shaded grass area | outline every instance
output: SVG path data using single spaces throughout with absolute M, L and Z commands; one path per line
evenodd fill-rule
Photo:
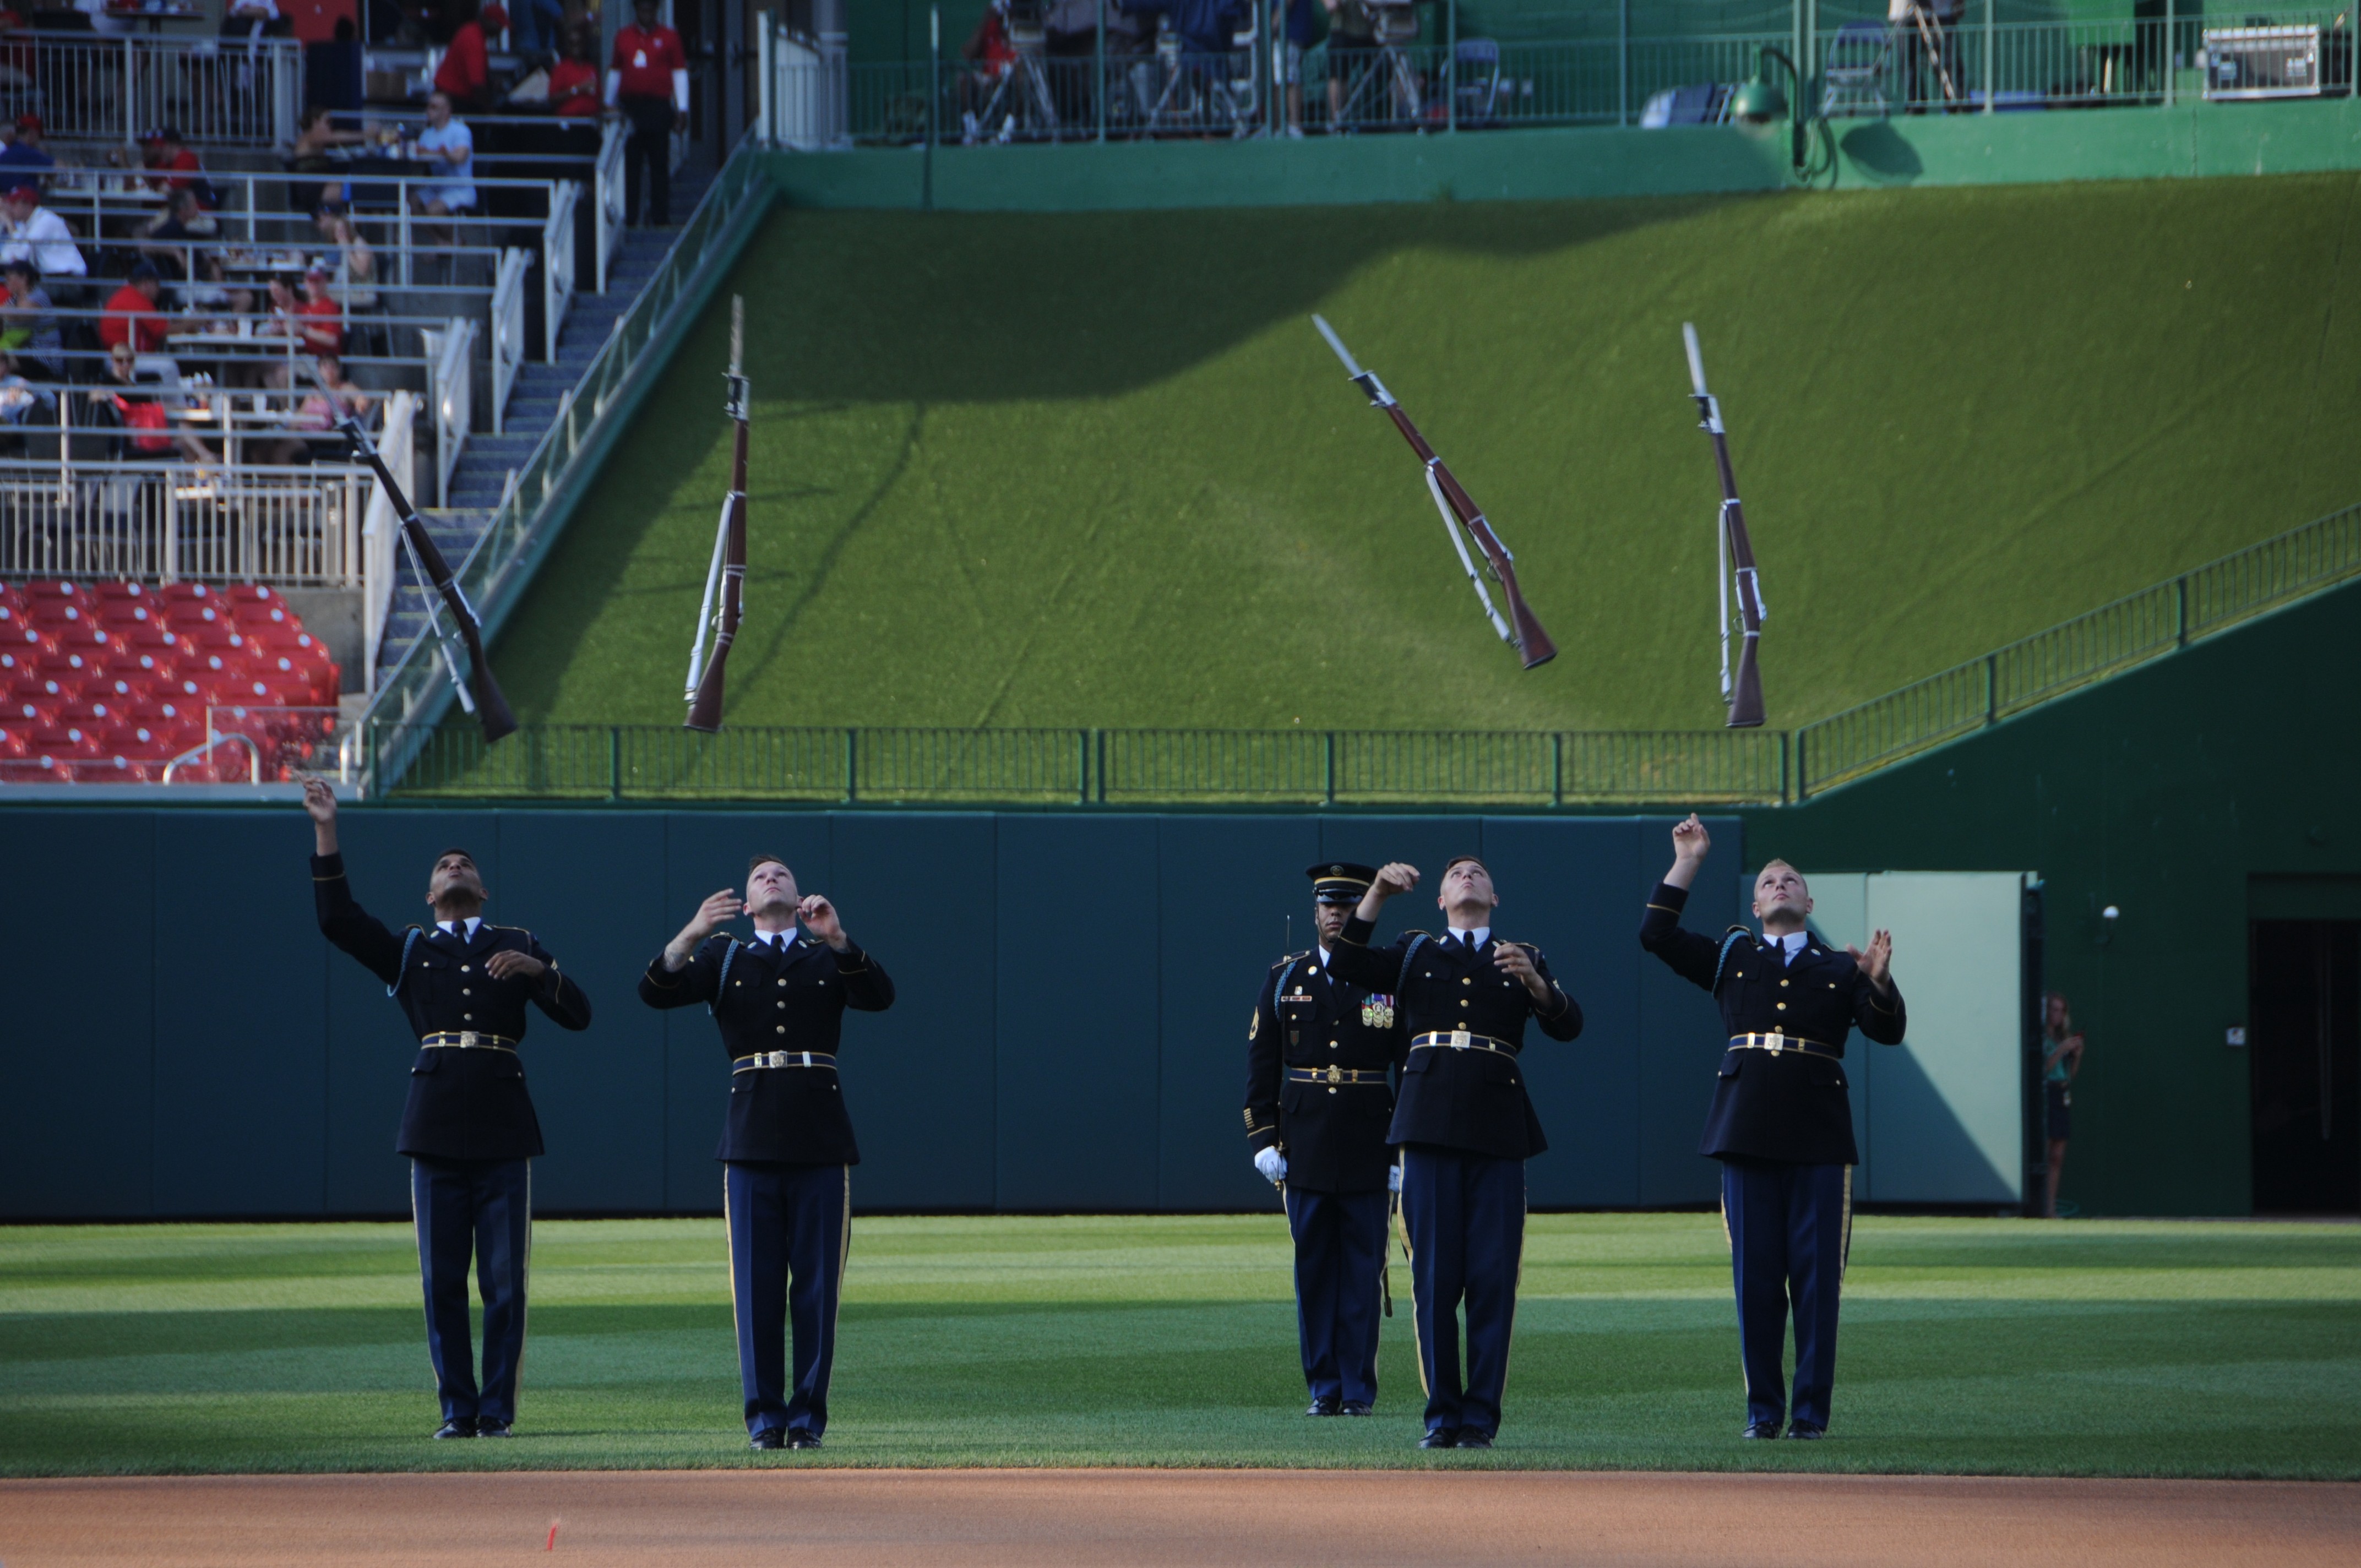
M 1422 1455 L 1404 1270 L 1394 1273 L 1402 1314 L 1386 1321 L 1379 1416 L 1365 1422 L 1303 1419 L 1283 1227 L 1277 1217 L 857 1220 L 827 1450 L 756 1457 L 743 1449 L 723 1245 L 717 1221 L 544 1223 L 538 1228 L 522 1419 L 511 1443 L 437 1444 L 409 1233 L 386 1225 L 23 1228 L 0 1232 L 0 1475 L 842 1464 L 1385 1466 L 1447 1465 L 2315 1477 L 2361 1477 L 2361 1227 L 2205 1223 L 1861 1219 L 1847 1291 L 1835 1427 L 1824 1445 L 1745 1444 L 1725 1247 L 1714 1215 L 1533 1216 L 1501 1444 L 1490 1455 Z
M 748 360 L 755 393 L 748 616 L 730 664 L 730 721 L 744 724 L 1693 729 L 1720 722 L 1713 630 L 1715 477 L 1689 403 L 1678 326 L 1697 321 L 1725 410 L 1772 614 L 1763 659 L 1774 726 L 1809 721 L 2361 498 L 2349 433 L 2361 421 L 2361 280 L 2354 175 L 1748 197 L 1043 216 L 778 212 L 730 284 L 750 299 Z M 501 641 L 499 669 L 522 715 L 554 721 L 673 723 L 729 455 L 719 404 L 727 313 L 717 297 Z M 1406 448 L 1349 386 L 1305 318 L 1320 310 L 1387 381 L 1498 524 L 1562 656 L 1527 674 L 1481 622 Z

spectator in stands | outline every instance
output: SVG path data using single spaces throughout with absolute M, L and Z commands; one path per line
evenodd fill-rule
M 1043 16 L 1043 49 L 1055 108 L 1062 124 L 1078 124 L 1087 120 L 1093 112 L 1090 63 L 1097 54 L 1100 22 L 1110 0 L 1049 0 Z
M 439 169 L 444 181 L 412 187 L 412 211 L 434 216 L 472 215 L 478 202 L 477 189 L 473 184 L 473 137 L 465 122 L 455 115 L 452 97 L 439 89 L 428 96 L 427 128 L 420 133 L 415 144 L 420 159 Z M 428 244 L 456 245 L 456 225 L 431 226 L 426 232 Z
M 203 207 L 211 208 L 216 204 L 213 189 L 203 175 L 202 159 L 195 149 L 187 147 L 179 129 L 168 126 L 153 132 L 142 151 L 143 160 L 150 172 L 147 181 L 151 189 L 163 192 L 192 191 Z
M 15 123 L 13 133 L 5 149 L 0 149 L 0 170 L 32 171 L 46 171 L 56 168 L 56 160 L 44 146 L 44 126 L 38 115 L 28 112 L 19 115 Z
M 634 0 L 634 22 L 618 32 L 607 83 L 607 103 L 629 120 L 631 131 L 624 156 L 626 175 L 625 220 L 628 226 L 642 222 L 642 192 L 646 192 L 645 223 L 653 227 L 671 224 L 669 186 L 671 134 L 686 124 L 688 99 L 686 53 L 677 32 L 659 22 L 657 0 Z
M 315 228 L 336 247 L 331 267 L 335 274 L 335 295 L 348 312 L 376 310 L 379 301 L 373 250 L 360 234 L 342 200 L 324 201 L 315 214 Z
M 593 35 L 586 25 L 577 25 L 566 32 L 563 58 L 550 70 L 548 93 L 549 104 L 555 115 L 565 117 L 584 117 L 598 115 L 602 105 Z
M 332 291 L 333 273 L 316 264 L 308 269 L 304 278 L 304 297 L 295 309 L 295 323 L 303 345 L 314 354 L 334 356 L 342 355 L 344 334 L 343 307 Z
M 978 116 L 988 104 L 997 85 L 1016 63 L 1017 57 L 1005 21 L 1005 0 L 992 0 L 961 49 L 960 54 L 970 69 L 961 74 L 960 88 L 963 145 L 975 145 L 983 132 Z
M 110 12 L 106 0 L 71 0 L 71 8 L 90 16 L 92 31 L 103 36 L 119 36 L 131 32 L 137 26 L 136 22 Z
M 32 386 L 22 373 L 20 364 L 15 354 L 0 350 L 0 423 L 14 427 L 54 423 L 56 404 L 53 395 Z
M 281 465 L 310 461 L 314 441 L 331 433 L 347 414 L 366 420 L 374 400 L 346 378 L 339 357 L 331 354 L 320 356 L 315 363 L 319 384 L 302 398 L 290 422 L 288 435 L 255 444 L 254 449 L 258 462 Z
M 152 382 L 141 383 L 142 367 L 128 343 L 110 347 L 106 379 L 90 393 L 93 407 L 103 414 L 94 423 L 114 422 L 127 432 L 123 455 L 138 460 L 157 461 L 176 450 L 194 462 L 214 462 L 214 454 L 187 430 L 174 430 L 170 408 L 185 399 L 169 398 Z
M 1377 56 L 1376 20 L 1362 0 L 1321 0 L 1329 16 L 1326 72 L 1330 133 L 1349 135 L 1354 127 L 1342 122 L 1348 92 L 1359 76 L 1374 63 Z
M 161 272 L 185 283 L 194 277 L 193 258 L 199 243 L 212 239 L 219 233 L 218 221 L 203 210 L 192 189 L 183 188 L 170 192 L 166 212 L 141 226 L 138 251 Z
M 2045 1094 L 2047 1152 L 2045 1217 L 2058 1219 L 2058 1193 L 2067 1146 L 2070 1134 L 2071 1084 L 2081 1067 L 2086 1047 L 2085 1036 L 2073 1030 L 2068 1001 L 2061 993 L 2049 992 L 2045 1005 L 2043 1080 Z
M 63 379 L 64 372 L 61 329 L 50 298 L 40 283 L 37 268 L 29 258 L 18 258 L 0 268 L 0 280 L 5 281 L 5 294 L 0 294 L 0 345 L 48 379 Z
M 458 0 L 459 24 L 453 32 L 434 79 L 434 89 L 447 95 L 456 108 L 470 113 L 483 113 L 489 105 L 489 50 L 484 16 L 477 11 L 476 0 Z M 506 17 L 496 5 L 491 13 Z
M 1277 0 L 1271 14 L 1279 78 L 1284 84 L 1285 135 L 1290 137 L 1302 137 L 1302 64 L 1304 56 L 1320 39 L 1321 0 Z
M 321 174 L 342 172 L 335 148 L 368 144 L 372 138 L 368 132 L 343 130 L 335 126 L 331 110 L 314 103 L 307 106 L 300 119 L 298 138 L 286 159 L 286 167 L 294 173 Z M 333 194 L 340 190 L 340 183 L 332 183 L 325 193 Z
M 564 5 L 557 0 L 518 0 L 515 9 L 509 16 L 508 25 L 511 52 L 526 58 L 561 53 L 570 32 Z
M 71 304 L 80 300 L 88 268 L 70 227 L 59 214 L 42 205 L 40 192 L 31 184 L 20 184 L 0 198 L 0 218 L 5 218 L 5 241 L 0 243 L 0 263 L 28 257 L 36 264 L 50 294 L 61 304 Z
M 138 262 L 122 287 L 108 300 L 97 326 L 98 340 L 111 350 L 126 345 L 137 356 L 163 356 L 170 329 L 170 318 L 157 306 L 163 287 L 158 268 L 150 261 Z M 177 379 L 177 366 L 170 371 Z

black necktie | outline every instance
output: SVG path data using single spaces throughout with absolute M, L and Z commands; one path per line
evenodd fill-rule
M 464 946 L 468 942 L 468 936 L 466 922 L 464 920 L 452 923 L 449 933 Z

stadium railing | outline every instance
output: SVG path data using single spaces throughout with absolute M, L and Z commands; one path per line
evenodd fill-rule
M 11 33 L 0 41 L 0 59 L 9 69 L 0 79 L 0 104 L 11 119 L 27 111 L 39 114 L 49 139 L 106 139 L 129 144 L 146 126 L 176 126 L 192 146 L 270 147 L 292 144 L 304 86 L 303 45 L 293 39 L 241 39 L 148 36 L 94 37 L 33 31 Z
M 362 740 L 369 778 L 404 795 L 629 800 L 729 799 L 893 804 L 1461 805 L 1786 804 L 1822 793 L 2361 574 L 2361 505 L 2325 517 L 1872 701 L 1795 730 L 1460 732 L 1078 729 L 732 728 L 709 736 L 669 726 L 530 725 L 490 748 L 471 725 L 402 720 L 379 705 Z
M 1806 47 L 1801 31 L 1698 33 L 1679 36 L 1488 38 L 1472 36 L 1449 5 L 1433 5 L 1421 39 L 1346 60 L 1318 45 L 1303 60 L 1303 123 L 1314 128 L 1331 124 L 1325 84 L 1333 71 L 1345 71 L 1344 128 L 1430 129 L 1659 124 L 1698 112 L 1665 99 L 1682 87 L 1736 84 L 1754 76 L 1764 47 L 1803 56 L 1808 108 L 1837 117 L 1920 110 L 1994 112 L 2183 103 L 2204 93 L 2204 31 L 2224 22 L 2188 0 L 2180 15 L 2000 22 L 1993 5 L 1977 3 L 1931 55 L 1915 29 L 1887 24 L 1884 5 L 1821 13 Z M 1122 38 L 1076 56 L 1020 49 L 1014 65 L 985 71 L 959 58 L 954 38 L 928 59 L 854 62 L 827 56 L 782 34 L 768 48 L 776 141 L 803 148 L 857 144 L 956 144 L 970 137 L 961 113 L 996 105 L 972 134 L 975 141 L 1071 140 L 1277 129 L 1282 109 L 1258 84 L 1268 70 L 1245 55 L 1184 59 L 1168 49 L 1126 52 Z M 2318 93 L 2337 97 L 2355 92 L 2350 9 L 2277 9 L 2237 16 L 2244 24 L 2319 27 Z M 1698 97 L 1708 117 L 1719 117 L 1719 98 Z M 1242 101 L 1224 87 L 1236 77 Z
M 274 587 L 364 588 L 369 576 L 362 532 L 372 477 L 365 468 L 338 465 L 228 467 L 181 461 L 82 464 L 0 458 L 0 577 L 121 578 L 164 585 L 184 579 L 259 583 Z
M 723 166 L 646 284 L 620 315 L 575 389 L 562 397 L 559 411 L 454 575 L 489 631 L 496 631 L 569 511 L 576 489 L 588 482 L 652 378 L 642 360 L 655 346 L 655 365 L 698 311 L 774 194 L 758 145 L 750 137 Z M 368 718 L 387 742 L 368 748 L 365 790 L 382 794 L 433 736 L 434 723 L 452 704 L 450 686 L 427 633 L 422 630 L 380 671 Z

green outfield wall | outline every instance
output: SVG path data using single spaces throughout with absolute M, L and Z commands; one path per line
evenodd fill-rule
M 771 155 L 771 176 L 791 204 L 823 207 L 1043 212 L 1484 200 L 1527 200 L 1772 191 L 1790 186 L 1784 132 L 1717 126 L 1652 130 L 1609 127 L 1277 139 L 889 148 Z M 2333 99 L 1836 121 L 1837 167 L 1821 184 L 1839 189 L 2181 178 L 2361 169 L 2361 100 Z
M 1747 814 L 1751 858 L 1784 857 L 1809 870 L 2037 868 L 2046 880 L 2048 981 L 2068 996 L 2092 1046 L 2075 1091 L 2075 1138 L 2066 1168 L 2066 1195 L 2093 1212 L 2240 1215 L 2250 1209 L 2248 1058 L 2226 1036 L 2246 1019 L 2249 917 L 2361 918 L 2361 833 L 2352 822 L 2353 780 L 2361 770 L 2354 688 L 2345 676 L 2361 603 L 2358 585 L 2334 591 L 1806 804 Z M 2122 911 L 2111 932 L 2099 914 L 2111 905 Z M 1896 973 L 1907 986 L 1907 955 L 1896 955 Z

